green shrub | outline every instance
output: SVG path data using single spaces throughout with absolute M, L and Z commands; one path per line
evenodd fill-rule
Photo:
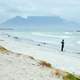
M 76 76 L 69 73 L 67 75 L 62 78 L 65 80 L 80 80 L 80 79 L 76 77 Z

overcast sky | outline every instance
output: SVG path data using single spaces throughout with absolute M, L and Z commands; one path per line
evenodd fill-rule
M 0 22 L 4 21 L 12 17 L 17 16 L 21 16 L 25 17 L 30 15 L 31 16 L 37 15 L 38 16 L 55 16 L 53 15 L 62 16 L 62 17 L 67 19 L 70 20 L 79 21 L 80 19 L 80 0 L 0 0 Z

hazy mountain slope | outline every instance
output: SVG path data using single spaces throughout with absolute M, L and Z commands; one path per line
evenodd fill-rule
M 13 18 L 8 20 L 5 22 L 1 24 L 0 25 L 2 27 L 8 27 L 19 28 L 23 28 L 23 27 L 27 29 L 40 30 L 45 30 L 43 29 L 50 30 L 67 30 L 65 29 L 69 30 L 73 30 L 74 29 L 75 31 L 75 27 L 77 30 L 79 27 L 79 25 L 78 24 L 74 22 L 68 21 L 58 16 L 28 16 L 27 18 L 19 17 L 21 16 L 17 16 Z

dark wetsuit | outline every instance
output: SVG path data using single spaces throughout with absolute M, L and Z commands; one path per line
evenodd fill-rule
M 61 50 L 63 53 L 64 45 L 64 40 L 62 40 L 61 45 Z

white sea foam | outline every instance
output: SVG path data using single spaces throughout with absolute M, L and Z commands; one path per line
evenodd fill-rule
M 77 44 L 80 44 L 80 41 L 77 41 Z
M 54 35 L 41 33 L 37 32 L 33 32 L 32 35 L 42 36 L 47 37 L 60 38 L 60 39 L 65 38 L 70 38 L 72 36 L 60 35 Z

